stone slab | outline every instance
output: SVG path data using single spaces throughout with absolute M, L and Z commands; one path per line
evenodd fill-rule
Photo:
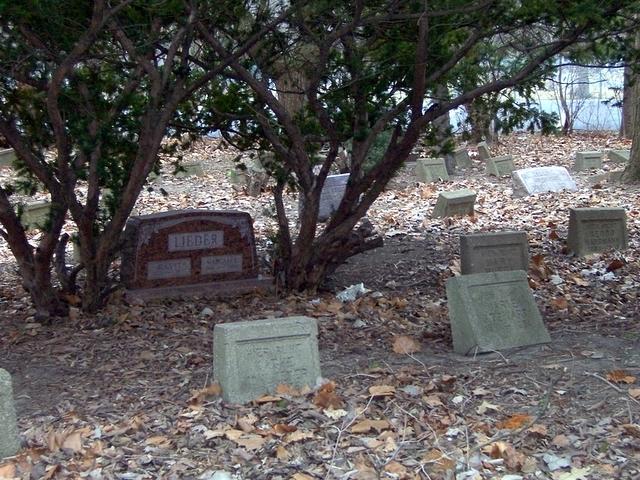
M 312 318 L 300 316 L 220 324 L 215 325 L 213 345 L 214 369 L 214 379 L 221 385 L 223 399 L 228 402 L 237 403 L 244 403 L 258 398 L 264 394 L 273 393 L 280 383 L 296 388 L 307 386 L 313 387 L 321 376 L 317 338 L 317 321 Z
M 550 342 L 550 338 L 530 289 L 525 270 L 486 273 L 480 273 L 449 278 L 446 284 L 446 289 L 454 352 L 466 355 Z
M 205 172 L 203 166 L 198 163 L 190 163 L 188 164 L 183 164 L 182 167 L 183 170 L 181 170 L 175 174 L 176 178 L 183 178 L 193 176 L 199 177 L 204 176 Z
M 627 163 L 630 158 L 630 150 L 609 150 L 607 153 L 608 158 L 613 162 L 622 163 Z
M 486 160 L 486 173 L 497 177 L 509 175 L 515 170 L 515 166 L 511 155 L 506 155 L 504 156 L 492 157 Z
M 479 156 L 481 160 L 486 161 L 490 158 L 491 158 L 491 154 L 488 146 L 486 142 L 482 142 L 478 143 L 477 148 Z
M 341 174 L 337 175 L 328 175 L 326 179 L 321 192 L 318 217 L 318 220 L 323 222 L 328 220 L 333 213 L 338 209 L 346 190 L 349 174 Z
M 15 151 L 10 148 L 8 149 L 0 149 L 0 168 L 7 167 L 11 168 L 16 157 Z
M 583 152 L 577 152 L 575 158 L 574 171 L 581 171 L 593 169 L 598 169 L 602 168 L 603 158 L 603 154 L 598 151 L 587 151 Z
M 472 162 L 466 148 L 461 148 L 455 150 L 452 155 L 455 161 L 455 166 L 459 167 L 464 169 L 472 167 Z
M 52 205 L 50 202 L 43 201 L 39 202 L 35 202 L 25 205 L 21 218 L 22 225 L 28 230 L 32 230 L 44 226 L 49 218 L 49 213 Z
M 418 181 L 426 183 L 435 182 L 439 180 L 449 180 L 449 177 L 444 158 L 421 158 L 416 161 L 415 171 Z
M 464 275 L 469 274 L 502 271 L 520 270 L 527 271 L 529 262 L 527 234 L 523 231 L 480 233 L 460 236 L 461 273 Z
M 550 192 L 558 192 L 563 190 L 576 191 L 577 185 L 565 167 L 557 166 L 548 166 L 546 167 L 539 167 L 520 169 L 512 172 L 513 190 L 515 196 L 524 196 L 541 193 Z
M 125 228 L 121 270 L 121 279 L 128 290 L 155 289 L 209 285 L 216 282 L 225 282 L 252 279 L 257 279 L 257 259 L 252 220 L 248 213 L 235 211 L 180 210 L 148 215 L 130 217 Z
M 12 456 L 16 454 L 20 448 L 20 441 L 17 428 L 17 420 L 15 410 L 11 377 L 9 373 L 3 369 L 0 369 L 0 460 L 4 458 Z
M 476 192 L 466 189 L 463 189 L 454 191 L 441 192 L 438 197 L 432 214 L 432 218 L 440 218 L 454 216 L 458 215 L 462 216 L 467 215 L 473 215 L 474 211 L 474 205 L 476 196 Z
M 569 249 L 579 256 L 601 252 L 611 249 L 625 250 L 628 245 L 628 234 L 626 226 L 626 214 L 624 208 L 571 208 L 570 212 L 568 237 L 567 241 Z

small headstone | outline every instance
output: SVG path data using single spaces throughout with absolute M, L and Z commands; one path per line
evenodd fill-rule
M 512 172 L 513 190 L 515 196 L 525 196 L 539 193 L 552 192 L 558 192 L 563 190 L 576 191 L 577 187 L 576 184 L 565 167 L 557 166 L 550 166 L 546 167 L 540 167 L 520 169 Z
M 204 169 L 202 165 L 198 163 L 190 163 L 188 164 L 183 164 L 181 170 L 175 174 L 177 178 L 183 178 L 191 176 L 195 176 L 199 177 L 204 175 Z
M 598 169 L 602 168 L 603 156 L 601 152 L 597 151 L 587 151 L 583 152 L 578 152 L 576 153 L 574 169 L 576 171 L 582 171 L 592 169 Z
M 467 148 L 461 148 L 454 151 L 452 155 L 455 160 L 455 166 L 462 168 L 468 168 L 472 166 L 472 162 L 466 149 Z
M 626 225 L 626 216 L 624 208 L 571 208 L 570 212 L 568 237 L 567 241 L 569 249 L 579 256 L 600 252 L 610 249 L 625 250 L 628 244 L 628 235 Z
M 248 213 L 233 211 L 181 210 L 148 215 L 130 217 L 124 233 L 124 245 L 122 254 L 121 277 L 130 295 L 146 298 L 179 296 L 187 294 L 207 293 L 239 293 L 267 287 L 269 279 L 259 279 L 257 271 L 257 260 L 252 220 Z
M 612 162 L 623 163 L 627 163 L 630 158 L 630 150 L 608 150 L 608 157 Z
M 237 403 L 244 403 L 255 399 L 266 393 L 273 393 L 280 383 L 297 389 L 306 386 L 313 387 L 321 375 L 317 339 L 317 324 L 315 319 L 301 316 L 251 321 L 247 321 L 215 325 L 213 345 L 214 369 L 214 378 L 221 386 L 223 399 L 228 402 Z
M 7 149 L 0 149 L 0 168 L 5 167 L 12 167 L 13 162 L 16 158 L 15 151 L 11 148 Z
M 481 160 L 486 161 L 490 158 L 491 158 L 491 154 L 488 146 L 486 142 L 482 142 L 478 143 L 477 148 L 479 156 Z
M 4 458 L 12 456 L 16 454 L 20 448 L 20 442 L 17 427 L 17 421 L 14 404 L 12 384 L 12 380 L 10 374 L 3 369 L 0 369 L 0 460 Z
M 612 170 L 608 172 L 607 181 L 610 183 L 621 183 L 624 175 L 624 170 Z
M 449 180 L 449 177 L 444 158 L 421 158 L 416 161 L 415 173 L 418 178 L 418 181 L 426 183 L 434 182 L 440 180 Z
M 501 176 L 510 175 L 515 169 L 512 155 L 506 155 L 504 156 L 492 157 L 486 160 L 486 173 L 499 177 Z
M 21 221 L 26 230 L 31 230 L 42 227 L 45 225 L 49 217 L 49 213 L 51 208 L 52 203 L 45 201 L 39 201 L 41 202 L 36 202 L 25 205 L 22 216 Z
M 338 208 L 344 195 L 349 177 L 349 174 L 340 174 L 338 175 L 329 175 L 326 179 L 321 192 L 319 208 L 318 220 L 322 222 L 327 221 L 330 217 Z
M 549 342 L 550 338 L 542 319 L 529 286 L 526 271 L 510 271 L 465 275 L 449 278 L 446 283 L 446 290 L 453 342 L 454 352 L 465 355 Z
M 522 270 L 527 271 L 529 262 L 528 253 L 528 245 L 526 232 L 519 231 L 503 232 L 483 233 L 460 236 L 461 273 L 464 275 L 468 274 L 494 272 L 499 271 Z
M 476 196 L 476 192 L 466 189 L 463 189 L 454 191 L 441 192 L 438 197 L 432 214 L 432 218 L 438 218 L 454 216 L 458 215 L 462 216 L 467 215 L 473 215 L 474 211 L 474 205 Z

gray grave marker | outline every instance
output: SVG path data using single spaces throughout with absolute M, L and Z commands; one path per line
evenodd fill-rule
M 200 177 L 204 175 L 205 173 L 203 166 L 199 163 L 190 163 L 186 164 L 183 164 L 182 167 L 184 169 L 176 173 L 176 178 L 183 178 L 191 176 L 195 176 Z
M 473 274 L 449 278 L 446 283 L 446 288 L 454 351 L 464 355 L 548 342 L 550 338 L 534 300 L 533 294 L 529 288 L 526 271 L 511 271 Z
M 623 163 L 627 163 L 630 158 L 630 150 L 608 150 L 608 157 L 612 162 Z
M 469 168 L 473 165 L 466 148 L 462 148 L 454 151 L 452 155 L 455 160 L 455 165 L 461 168 Z
M 326 179 L 321 192 L 318 219 L 320 221 L 327 221 L 339 206 L 346 190 L 349 174 L 341 174 L 337 175 L 329 175 Z
M 564 190 L 574 191 L 578 190 L 576 184 L 565 167 L 555 166 L 550 166 L 546 167 L 540 167 L 520 169 L 512 172 L 513 190 L 515 196 L 525 196 L 539 193 L 552 192 L 556 192 Z
M 567 242 L 569 249 L 580 256 L 604 251 L 608 249 L 616 249 L 623 250 L 627 248 L 628 242 L 628 235 L 626 227 L 626 216 L 624 208 L 570 208 L 569 230 Z
M 576 154 L 574 168 L 575 171 L 582 171 L 592 169 L 598 169 L 602 168 L 603 154 L 598 151 L 586 151 L 584 152 L 577 152 Z
M 0 150 L 0 168 L 5 167 L 12 167 L 12 163 L 16 158 L 15 152 L 13 149 L 9 148 L 10 149 L 4 149 Z
M 32 230 L 40 227 L 44 225 L 48 219 L 49 214 L 52 204 L 46 201 L 39 202 L 36 202 L 25 205 L 22 216 L 21 221 L 24 226 L 27 230 Z
M 477 148 L 479 156 L 483 161 L 487 161 L 491 156 L 487 143 L 483 141 L 483 142 L 478 143 Z
M 11 375 L 6 371 L 0 368 L 0 460 L 6 457 L 14 456 L 20 448 L 20 442 L 17 427 L 17 422 L 14 404 Z
M 502 176 L 509 175 L 513 172 L 515 168 L 512 155 L 506 155 L 504 156 L 492 157 L 486 160 L 486 173 L 499 177 Z
M 416 161 L 415 173 L 419 181 L 427 183 L 434 182 L 440 180 L 449 180 L 449 177 L 444 158 L 421 158 Z
M 306 316 L 239 322 L 215 325 L 213 346 L 214 364 L 214 378 L 222 388 L 222 396 L 226 402 L 244 403 L 255 399 L 266 393 L 273 393 L 278 384 L 283 384 L 297 388 L 308 386 L 313 387 L 317 380 L 321 376 L 317 340 L 317 324 L 315 319 Z
M 460 215 L 473 215 L 476 193 L 467 189 L 463 189 L 454 191 L 441 192 L 438 197 L 432 214 L 432 218 L 439 218 Z
M 528 253 L 528 245 L 526 232 L 521 231 L 501 232 L 483 233 L 460 236 L 461 273 L 464 275 L 469 274 L 500 271 L 521 270 L 527 271 L 529 262 Z

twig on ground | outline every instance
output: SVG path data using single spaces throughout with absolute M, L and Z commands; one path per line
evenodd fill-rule
M 585 371 L 584 374 L 598 379 L 607 384 L 612 388 L 619 393 L 625 395 L 629 399 L 640 406 L 640 401 L 631 396 L 630 394 L 600 375 L 596 373 L 588 372 Z

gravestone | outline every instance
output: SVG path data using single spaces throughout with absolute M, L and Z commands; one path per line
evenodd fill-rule
M 467 189 L 462 189 L 454 191 L 441 192 L 438 197 L 432 214 L 432 218 L 438 218 L 454 216 L 458 215 L 462 216 L 467 215 L 473 215 L 476 193 Z
M 608 157 L 612 162 L 623 163 L 627 163 L 630 158 L 630 150 L 608 150 Z
M 327 221 L 339 206 L 346 190 L 349 174 L 340 174 L 338 175 L 329 175 L 327 176 L 320 195 L 319 206 L 318 220 L 322 222 Z
M 427 183 L 434 182 L 440 180 L 449 180 L 449 177 L 444 158 L 421 158 L 416 161 L 415 173 L 419 181 Z
M 538 167 L 515 170 L 512 174 L 514 196 L 525 196 L 539 193 L 552 192 L 558 192 L 563 190 L 576 191 L 577 187 L 576 184 L 565 167 L 557 166 L 549 166 L 547 167 Z
M 205 173 L 203 166 L 199 163 L 189 163 L 181 165 L 182 169 L 175 174 L 176 178 L 183 178 L 191 176 L 195 176 L 200 177 L 204 175 Z
M 577 152 L 576 154 L 574 168 L 575 171 L 582 171 L 592 169 L 598 169 L 602 168 L 603 156 L 601 152 L 597 151 L 587 151 L 583 152 Z
M 6 457 L 14 456 L 20 448 L 20 442 L 17 427 L 17 422 L 14 404 L 12 384 L 11 376 L 8 372 L 0 368 L 0 460 Z
M 567 241 L 569 249 L 579 256 L 600 252 L 610 249 L 616 249 L 623 250 L 627 248 L 628 242 L 628 235 L 626 225 L 626 216 L 624 208 L 571 208 L 570 212 L 568 237 Z
M 454 352 L 465 355 L 549 342 L 550 338 L 542 319 L 529 286 L 526 272 L 521 270 L 471 274 L 449 278 L 446 283 L 446 290 L 453 342 Z
M 269 287 L 269 279 L 259 278 L 257 271 L 257 260 L 252 220 L 248 213 L 232 211 L 179 210 L 149 215 L 131 217 L 127 223 L 124 235 L 124 245 L 122 253 L 121 278 L 127 289 L 127 295 L 142 298 L 168 297 L 202 293 L 240 293 Z
M 272 393 L 279 384 L 300 388 L 306 386 L 313 387 L 321 376 L 317 338 L 317 324 L 315 319 L 303 316 L 218 324 L 214 328 L 213 352 L 214 360 L 214 379 L 221 385 L 223 399 L 228 402 L 237 403 L 244 403 L 255 399 L 266 393 Z
M 41 201 L 39 202 L 35 202 L 25 205 L 24 208 L 21 219 L 22 224 L 26 230 L 32 230 L 44 226 L 48 219 L 52 203 L 45 201 Z
M 490 158 L 491 158 L 491 154 L 488 147 L 487 143 L 483 141 L 483 142 L 478 143 L 477 148 L 479 156 L 481 160 L 486 161 Z
M 461 273 L 464 275 L 469 274 L 500 271 L 521 270 L 527 271 L 529 262 L 527 237 L 526 232 L 519 231 L 501 232 L 483 233 L 460 236 Z
M 469 168 L 473 165 L 466 148 L 461 148 L 454 151 L 452 155 L 455 161 L 455 165 L 461 168 Z
M 499 177 L 501 176 L 510 175 L 515 169 L 512 155 L 506 155 L 504 156 L 492 157 L 486 160 L 486 173 Z
M 14 160 L 16 159 L 15 151 L 11 148 L 7 149 L 0 149 L 0 168 L 5 167 L 11 168 Z

